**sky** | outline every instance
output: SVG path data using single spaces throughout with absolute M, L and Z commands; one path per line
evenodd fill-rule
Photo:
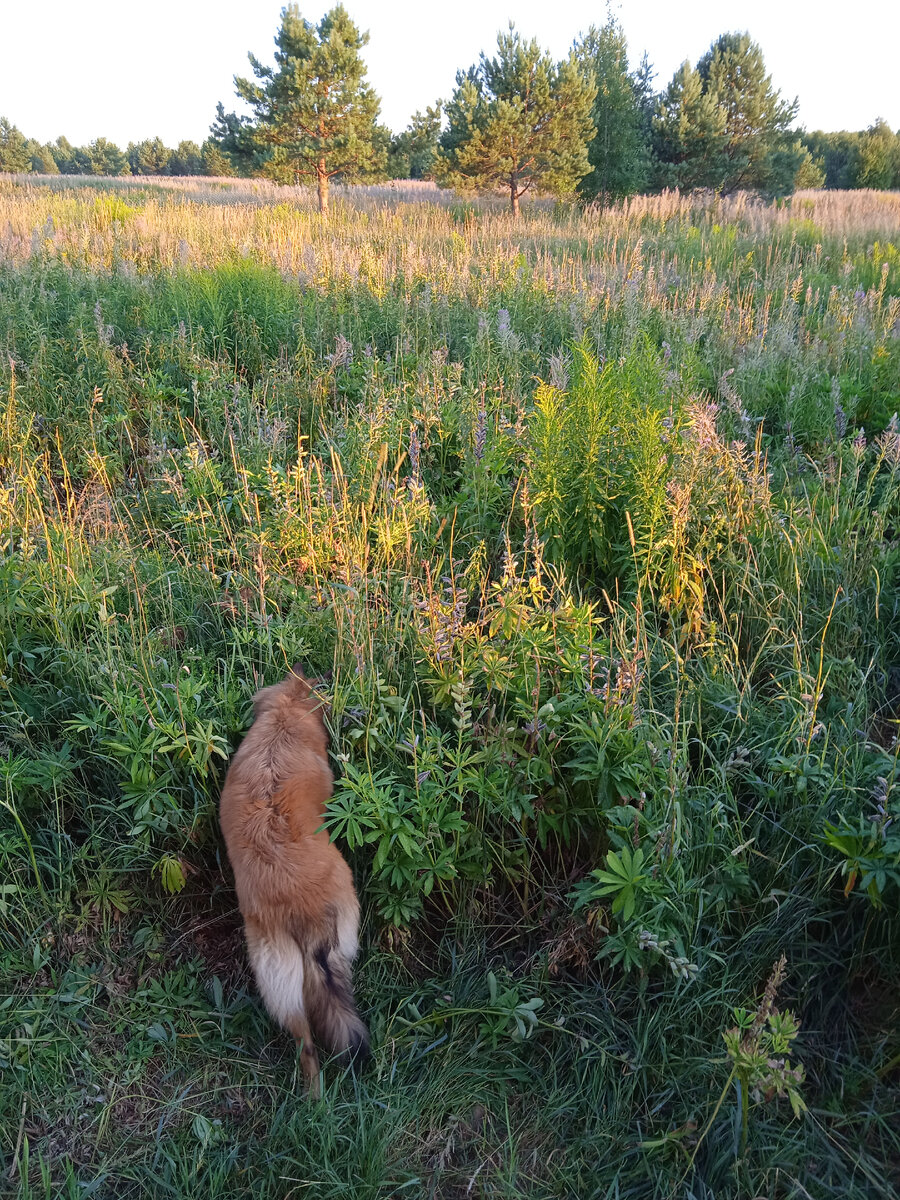
M 28 136 L 47 142 L 62 134 L 78 145 L 103 135 L 121 145 L 158 135 L 170 146 L 185 138 L 202 143 L 220 99 L 228 110 L 239 107 L 232 84 L 234 74 L 250 74 L 247 51 L 270 63 L 283 0 L 102 0 L 0 0 L 0 111 Z M 679 5 L 671 0 L 624 0 L 612 8 L 626 32 L 632 66 L 646 49 L 656 72 L 655 89 L 662 89 L 685 58 L 695 63 L 719 32 L 745 30 L 760 44 L 775 86 L 789 99 L 800 98 L 798 122 L 810 130 L 862 129 L 881 117 L 900 130 L 900 92 L 890 62 L 900 38 L 900 4 L 893 0 L 857 0 L 851 5 L 790 3 L 778 0 L 699 0 Z M 456 72 L 496 46 L 496 35 L 513 17 L 519 30 L 562 58 L 579 32 L 604 20 L 604 4 L 562 0 L 459 0 L 444 5 L 421 0 L 343 0 L 355 22 L 372 35 L 365 52 L 370 81 L 382 99 L 381 120 L 395 131 L 405 128 L 412 113 L 451 95 Z M 316 23 L 325 9 L 303 1 L 300 12 Z

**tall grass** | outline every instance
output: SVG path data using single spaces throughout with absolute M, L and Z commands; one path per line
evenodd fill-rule
M 37 1195 L 90 1183 L 102 1194 L 282 1194 L 282 1182 L 316 1178 L 322 1194 L 643 1195 L 891 1195 L 900 1140 L 895 1092 L 899 857 L 896 818 L 900 328 L 896 196 L 863 193 L 800 195 L 784 206 L 673 195 L 635 199 L 602 214 L 536 205 L 517 226 L 503 212 L 445 195 L 347 189 L 323 223 L 302 191 L 246 181 L 0 181 L 0 514 L 0 709 L 4 954 L 13 982 L 3 1014 L 4 1148 L 12 1173 Z M 176 952 L 228 897 L 214 810 L 227 759 L 248 723 L 251 695 L 298 660 L 327 672 L 337 784 L 327 821 L 355 864 L 370 930 L 361 976 L 377 1039 L 375 1074 L 315 1120 L 286 1105 L 288 1057 L 263 1075 L 255 1064 L 264 1025 L 231 969 Z M 723 1033 L 756 1004 L 778 956 L 788 958 L 784 996 L 799 1017 L 805 1117 L 762 1087 L 749 1105 L 725 1067 Z M 116 1020 L 150 1030 L 135 1052 L 140 1119 L 81 1117 L 96 1076 L 102 982 Z M 271 1112 L 276 1169 L 239 1122 L 218 1103 L 210 1056 L 228 1054 L 245 1103 Z M 173 1145 L 163 1155 L 146 1135 L 151 1113 L 173 1123 Z M 87 1119 L 79 1155 L 60 1146 L 59 1129 Z M 204 1080 L 189 1121 L 174 1084 Z M 132 954 L 144 964 L 124 990 L 108 982 Z M 87 997 L 76 1035 L 63 1018 L 68 995 Z M 98 1058 L 117 1076 L 131 1052 L 116 1044 Z M 749 1114 L 746 1148 L 733 1130 Z

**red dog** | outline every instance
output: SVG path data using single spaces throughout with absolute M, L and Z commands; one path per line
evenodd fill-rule
M 234 873 L 249 955 L 259 990 L 269 1014 L 292 1034 L 301 1048 L 301 1064 L 311 1095 L 319 1096 L 319 1065 L 310 1027 L 330 1050 L 352 1059 L 366 1057 L 370 1039 L 354 1003 L 350 968 L 358 948 L 359 907 L 349 866 L 321 826 L 334 781 L 327 759 L 327 736 L 322 716 L 322 704 L 297 666 L 282 683 L 261 690 L 254 698 L 254 721 L 228 769 L 220 804 L 221 825 Z

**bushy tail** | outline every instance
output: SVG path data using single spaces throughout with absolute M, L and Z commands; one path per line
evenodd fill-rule
M 290 934 L 282 930 L 267 931 L 251 918 L 245 924 L 248 952 L 260 993 L 270 1015 L 291 1033 L 301 1048 L 301 1064 L 311 1095 L 319 1096 L 319 1065 L 303 997 L 306 970 L 304 958 L 299 946 Z
M 332 1053 L 341 1054 L 347 1062 L 362 1063 L 369 1055 L 369 1033 L 358 1012 L 354 1001 L 351 978 L 351 964 L 341 953 L 339 948 L 322 943 L 313 950 L 304 952 L 304 1004 L 314 1031 Z

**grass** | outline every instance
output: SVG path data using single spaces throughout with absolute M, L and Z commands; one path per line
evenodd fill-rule
M 5 180 L 0 187 L 0 518 L 0 776 L 0 1179 L 13 1196 L 892 1197 L 900 1186 L 898 1071 L 898 539 L 900 508 L 900 205 L 889 193 L 807 193 L 772 208 L 746 198 L 645 197 L 600 214 L 537 203 L 516 226 L 502 210 L 428 190 L 347 189 L 323 223 L 305 192 L 249 181 Z M 248 724 L 252 693 L 300 659 L 329 682 L 336 790 L 327 821 L 355 867 L 366 922 L 357 985 L 376 1045 L 373 1065 L 356 1080 L 327 1065 L 324 1101 L 303 1102 L 294 1051 L 262 1013 L 250 982 L 214 809 L 228 757 Z M 763 993 L 782 954 L 788 963 L 769 1019 Z

